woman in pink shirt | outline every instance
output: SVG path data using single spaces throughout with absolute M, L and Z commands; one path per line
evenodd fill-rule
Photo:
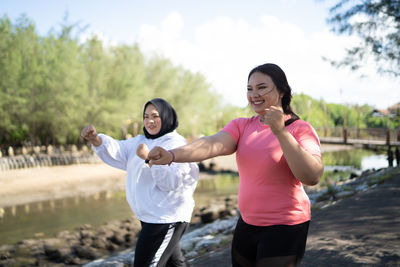
M 296 266 L 304 255 L 309 224 L 311 217 L 309 200 L 302 185 L 314 185 L 318 183 L 323 172 L 324 167 L 322 163 L 319 139 L 315 131 L 309 123 L 301 120 L 291 109 L 290 104 L 292 96 L 291 90 L 283 70 L 275 64 L 268 63 L 252 69 L 248 76 L 247 97 L 249 104 L 258 115 L 250 118 L 238 118 L 231 121 L 217 134 L 198 139 L 187 145 L 168 151 L 160 147 L 153 148 L 149 154 L 150 164 L 169 164 L 173 162 L 199 162 L 209 158 L 236 153 L 236 158 L 240 179 L 238 197 L 240 216 L 236 227 L 232 244 L 232 266 Z

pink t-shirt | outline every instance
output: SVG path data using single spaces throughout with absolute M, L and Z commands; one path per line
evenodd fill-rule
M 280 146 L 279 142 L 268 126 L 263 124 L 259 120 L 259 116 L 255 116 L 250 118 L 237 118 L 228 123 L 222 130 L 231 135 L 237 144 L 236 159 L 240 178 L 238 198 L 239 210 L 244 221 L 249 224 L 259 226 L 280 225 L 278 224 L 289 225 L 298 224 L 310 220 L 311 216 L 310 205 L 309 199 L 303 188 L 302 184 L 292 173 L 287 163 Z M 309 123 L 301 120 L 298 120 L 285 127 L 294 137 L 303 149 L 312 154 L 321 157 L 320 144 L 319 139 L 315 131 Z

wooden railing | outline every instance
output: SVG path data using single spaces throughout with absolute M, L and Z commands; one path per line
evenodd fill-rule
M 400 146 L 400 129 L 392 129 L 392 130 L 384 128 L 352 128 L 336 127 L 334 128 L 315 128 L 318 134 L 322 143 L 350 144 L 372 145 L 385 146 L 391 145 L 396 146 Z

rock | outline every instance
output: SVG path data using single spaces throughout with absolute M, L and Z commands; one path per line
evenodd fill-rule
M 137 233 L 132 231 L 128 231 L 125 235 L 125 241 L 130 244 L 134 242 L 137 238 Z
M 92 238 L 95 234 L 93 230 L 89 230 L 92 228 L 82 228 L 81 226 L 79 233 L 80 233 L 80 237 L 83 238 Z
M 73 249 L 76 254 L 78 257 L 91 260 L 101 257 L 101 254 L 95 248 L 84 246 L 75 246 Z
M 46 150 L 47 152 L 47 154 L 52 155 L 54 152 L 54 147 L 51 145 L 49 145 Z
M 20 247 L 23 246 L 31 247 L 37 245 L 38 241 L 39 240 L 31 239 L 26 239 L 24 240 L 20 241 L 16 244 Z M 50 240 L 48 241 L 50 242 L 54 240 L 52 239 Z
M 362 184 L 358 186 L 357 185 L 356 190 L 357 192 L 362 191 L 366 191 L 364 190 L 368 189 L 368 185 L 366 184 Z
M 188 258 L 193 258 L 198 256 L 198 253 L 195 251 L 191 251 L 187 253 L 186 253 L 185 257 Z
M 353 191 L 340 191 L 342 192 L 338 192 L 336 195 L 337 198 L 343 198 L 351 196 L 355 194 L 355 192 Z
M 105 237 L 101 236 L 97 236 L 93 239 L 92 246 L 95 248 L 103 249 L 107 249 L 108 243 L 109 243 L 107 239 Z
M 12 157 L 13 155 L 14 157 L 14 149 L 10 146 L 8 149 L 8 156 Z
M 208 223 L 212 222 L 218 218 L 218 212 L 216 211 L 208 211 L 206 212 L 205 212 L 200 215 L 201 221 L 201 222 L 205 224 Z
M 108 251 L 113 252 L 118 250 L 119 248 L 119 246 L 117 244 L 113 243 L 108 243 L 107 248 Z
M 113 236 L 110 239 L 110 241 L 117 245 L 122 246 L 125 242 L 125 233 L 121 232 L 115 232 Z
M 69 259 L 72 252 L 70 248 L 64 247 L 54 247 L 46 246 L 44 249 L 45 254 L 47 257 L 49 259 L 56 262 L 64 262 Z
M 208 251 L 212 249 L 218 245 L 221 241 L 220 239 L 215 237 L 211 235 L 206 235 L 208 236 L 205 236 L 195 245 L 194 250 L 207 249 Z
M 225 209 L 225 205 L 221 204 L 212 204 L 210 207 L 202 211 L 201 212 L 200 216 L 201 220 L 201 222 L 205 224 L 215 221 L 215 220 L 227 215 L 229 212 L 228 213 Z
M 9 258 L 11 258 L 11 253 L 8 251 L 0 251 L 0 260 L 5 260 Z
M 15 259 L 8 259 L 4 260 L 3 262 L 3 260 L 0 262 L 0 266 L 3 267 L 8 267 L 17 266 L 17 263 Z
M 186 252 L 192 251 L 194 247 L 194 245 L 198 242 L 202 240 L 202 238 L 200 237 L 194 237 L 192 238 L 182 239 L 180 243 L 181 249 L 185 251 Z
M 87 247 L 92 246 L 93 242 L 93 239 L 90 237 L 85 237 L 87 238 L 82 238 L 80 241 L 80 245 L 85 246 Z
M 352 172 L 349 177 L 349 179 L 353 179 L 358 177 L 358 175 Z
M 78 149 L 76 145 L 74 144 L 72 145 L 71 146 L 71 152 L 74 153 L 78 152 Z

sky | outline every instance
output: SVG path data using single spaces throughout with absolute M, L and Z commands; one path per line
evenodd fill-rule
M 242 107 L 247 105 L 246 91 L 248 73 L 252 68 L 265 63 L 275 63 L 284 70 L 294 94 L 304 93 L 315 99 L 331 103 L 358 105 L 368 104 L 377 108 L 386 108 L 400 101 L 399 79 L 378 75 L 373 61 L 365 64 L 363 73 L 353 73 L 346 69 L 335 69 L 323 57 L 339 60 L 345 55 L 345 50 L 358 42 L 356 37 L 334 35 L 326 21 L 329 16 L 329 8 L 337 1 L 331 0 L 204 0 L 200 1 L 186 0 L 91 0 L 0 0 L 0 17 L 7 16 L 14 22 L 23 14 L 33 21 L 39 34 L 46 35 L 52 30 L 58 31 L 67 13 L 69 22 L 74 23 L 85 29 L 79 36 L 83 41 L 96 34 L 107 46 L 138 43 L 142 51 L 148 56 L 161 55 L 171 60 L 173 64 L 203 74 L 211 85 L 211 89 L 219 94 L 222 102 Z

